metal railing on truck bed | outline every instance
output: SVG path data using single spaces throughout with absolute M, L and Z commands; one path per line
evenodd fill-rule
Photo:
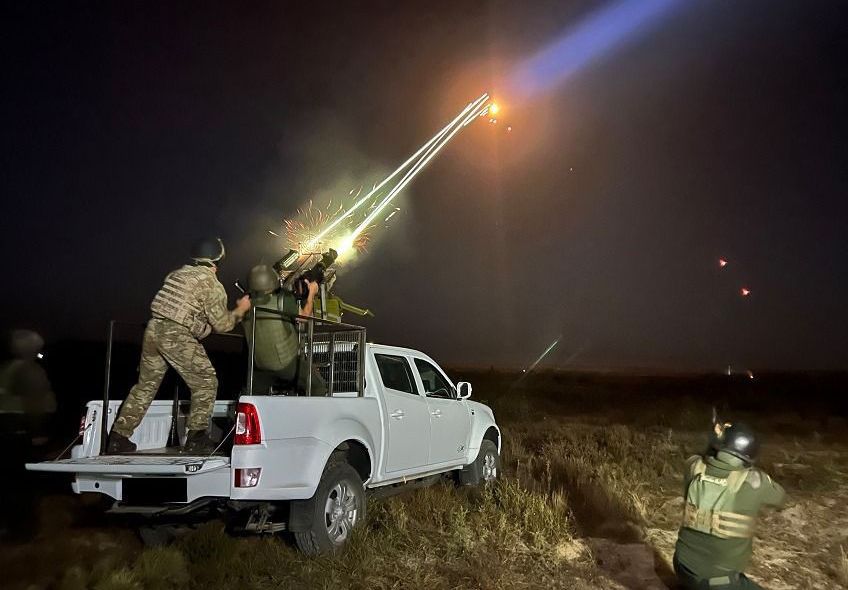
M 256 391 L 255 380 L 257 368 L 254 348 L 250 343 L 255 342 L 257 323 L 269 321 L 269 317 L 294 324 L 298 337 L 298 342 L 295 375 L 290 384 L 289 392 L 309 396 L 316 394 L 331 396 L 340 393 L 363 395 L 365 384 L 364 378 L 366 331 L 363 327 L 313 317 L 297 316 L 263 308 L 262 315 L 257 320 L 255 308 L 251 310 L 250 332 L 248 344 L 250 351 L 248 362 L 246 395 L 267 394 L 268 390 Z M 316 388 L 319 378 L 324 383 Z

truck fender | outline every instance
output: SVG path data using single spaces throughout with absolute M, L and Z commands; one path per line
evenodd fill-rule
M 328 442 L 332 450 L 324 458 L 325 467 L 331 456 L 338 451 L 348 452 L 352 447 L 361 452 L 363 447 L 368 459 L 362 457 L 356 464 L 352 464 L 359 474 L 364 484 L 373 476 L 376 466 L 374 450 L 376 446 L 371 434 L 362 423 L 348 418 L 344 418 L 333 422 L 328 427 L 328 432 L 319 433 L 319 438 Z M 351 457 L 352 461 L 357 457 Z
M 364 484 L 372 475 L 375 467 L 373 449 L 368 442 L 371 438 L 364 427 L 357 422 L 350 420 L 341 420 L 334 423 L 334 431 L 347 433 L 345 440 L 335 441 L 332 452 L 324 459 L 324 467 L 322 475 L 330 461 L 335 457 L 349 462 L 358 472 Z M 316 491 L 310 499 L 300 500 L 292 500 L 289 504 L 288 530 L 292 532 L 303 532 L 311 529 L 315 506 L 318 483 L 316 483 Z
M 326 459 L 322 475 L 331 461 L 342 460 L 350 463 L 358 472 L 365 482 L 369 477 L 362 475 L 367 471 L 373 470 L 373 456 L 370 451 L 361 440 L 349 439 L 340 443 Z M 316 507 L 316 493 L 320 484 L 316 483 L 316 491 L 309 499 L 301 500 L 293 500 L 289 502 L 288 530 L 292 532 L 304 532 L 311 529 Z M 367 460 L 367 465 L 362 462 Z
M 474 423 L 471 434 L 466 464 L 469 464 L 475 461 L 480 448 L 484 439 L 492 440 L 497 447 L 499 455 L 501 452 L 502 438 L 500 429 L 493 421 L 480 421 Z

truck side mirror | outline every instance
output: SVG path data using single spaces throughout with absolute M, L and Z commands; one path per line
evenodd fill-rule
M 470 398 L 473 390 L 472 386 L 470 382 L 459 382 L 457 385 L 457 399 L 464 400 Z

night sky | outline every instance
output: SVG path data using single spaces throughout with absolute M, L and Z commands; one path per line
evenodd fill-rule
M 341 268 L 336 291 L 347 301 L 373 309 L 368 339 L 420 349 L 446 364 L 525 367 L 561 334 L 548 364 L 572 367 L 687 370 L 848 369 L 848 147 L 848 3 L 838 2 L 688 0 L 660 23 L 547 91 L 524 99 L 505 93 L 516 65 L 565 33 L 605 2 L 453 2 L 421 3 L 225 3 L 5 3 L 3 61 L 2 249 L 5 266 L 0 328 L 35 327 L 50 340 L 100 337 L 110 317 L 142 322 L 165 273 L 183 263 L 191 243 L 205 235 L 221 235 L 229 250 L 221 278 L 234 300 L 232 282 L 258 261 L 272 262 L 282 246 L 267 233 L 309 200 L 345 197 L 351 189 L 380 180 L 482 91 L 491 91 L 503 107 L 499 125 L 475 124 L 459 135 L 398 199 L 401 211 L 354 263 Z

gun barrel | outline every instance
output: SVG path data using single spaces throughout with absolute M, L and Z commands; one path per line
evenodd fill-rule
M 361 316 L 374 317 L 373 312 L 368 309 L 355 306 L 344 302 L 340 302 L 340 309 L 343 311 L 348 311 L 357 315 Z

